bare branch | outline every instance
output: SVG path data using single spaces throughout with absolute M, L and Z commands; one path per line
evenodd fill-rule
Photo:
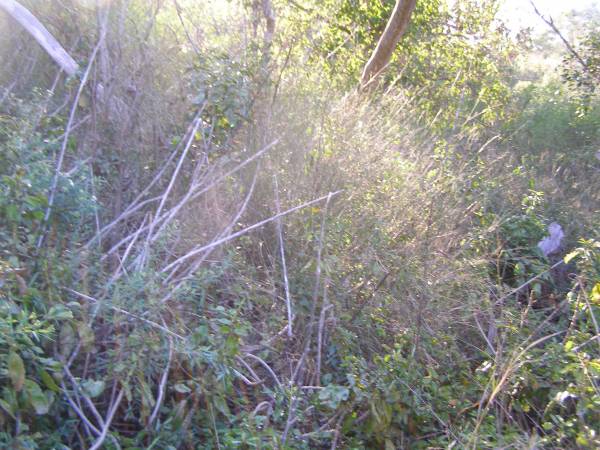
M 178 334 L 170 330 L 164 326 L 152 321 L 112 305 L 106 305 L 111 309 L 115 311 L 125 315 L 143 322 L 153 327 L 161 330 L 172 336 L 177 338 L 185 342 L 185 337 Z M 101 303 L 97 299 L 69 288 L 64 288 L 64 289 L 85 300 L 90 301 L 96 303 Z
M 321 372 L 322 357 L 323 339 L 325 322 L 325 318 L 327 313 L 334 305 L 329 304 L 327 293 L 328 287 L 328 283 L 326 282 L 324 290 L 324 298 L 319 320 L 317 340 L 317 349 L 316 372 L 316 385 L 320 386 Z
M 0 8 L 4 10 L 28 32 L 44 49 L 55 62 L 70 76 L 74 76 L 79 69 L 78 65 L 74 60 L 36 17 L 30 11 L 15 0 L 0 0 Z
M 65 130 L 64 137 L 57 161 L 54 175 L 48 196 L 48 203 L 42 224 L 40 235 L 37 244 L 37 250 L 41 248 L 46 234 L 48 221 L 53 207 L 59 179 L 66 150 L 68 143 L 68 139 L 71 131 L 80 97 L 86 84 L 97 53 L 104 38 L 106 33 L 106 27 L 103 27 L 103 31 L 91 55 L 90 60 L 81 81 L 73 103 L 67 124 Z M 105 15 L 105 23 L 108 18 L 108 14 Z
M 561 40 L 567 49 L 574 57 L 586 71 L 590 68 L 583 59 L 573 47 L 556 26 L 553 21 L 552 17 L 546 18 L 538 9 L 533 1 L 534 0 L 530 0 L 530 4 L 531 4 L 535 12 L 554 32 Z
M 201 122 L 201 115 L 207 102 L 205 102 L 196 114 L 195 123 L 189 136 L 188 141 L 182 153 L 169 183 L 161 199 L 161 201 L 157 209 L 155 216 L 160 218 L 160 214 L 171 192 L 189 150 L 193 142 L 198 128 Z M 154 220 L 150 225 L 150 230 L 148 234 L 148 241 L 152 238 L 153 231 L 155 224 Z
M 211 248 L 219 246 L 223 244 L 247 233 L 279 218 L 327 199 L 328 201 L 334 196 L 342 192 L 341 190 L 340 190 L 318 198 L 289 209 L 273 216 L 256 223 L 237 232 L 200 247 L 188 253 L 170 264 L 163 269 L 163 272 L 168 270 L 177 264 Z
M 282 268 L 285 292 L 288 321 L 287 333 L 289 338 L 293 336 L 293 332 L 292 328 L 293 326 L 292 313 L 291 298 L 286 261 L 281 218 L 278 218 L 276 222 L 277 231 L 278 235 Z M 281 212 L 277 179 L 276 174 L 274 177 L 274 185 L 276 209 L 277 215 Z
M 245 356 L 249 357 L 260 363 L 269 373 L 273 378 L 277 385 L 283 391 L 283 387 L 279 379 L 271 367 L 261 358 L 251 353 L 246 353 Z
M 204 187 L 196 191 L 196 187 L 193 188 L 193 193 L 185 198 L 186 202 L 192 201 L 213 188 L 221 182 L 240 170 L 253 161 L 261 156 L 279 142 L 276 140 L 259 151 L 233 168 L 219 176 L 214 180 Z M 102 260 L 106 259 L 109 255 L 113 253 L 120 247 L 133 239 L 134 235 L 132 234 L 122 239 L 103 255 L 101 259 Z M 159 223 L 172 218 L 172 210 L 168 210 L 159 218 L 155 218 L 154 222 Z M 112 227 L 129 215 L 124 213 L 110 224 L 104 228 L 103 232 L 107 231 L 108 227 Z M 141 229 L 142 232 L 150 228 L 150 223 Z M 97 238 L 95 238 L 86 244 L 86 246 L 90 245 Z M 159 195 L 158 197 L 151 199 L 151 201 L 155 201 L 161 198 Z M 175 207 L 178 211 L 181 206 L 181 202 Z M 139 209 L 139 205 L 134 207 L 134 209 Z
M 217 240 L 229 235 L 245 211 L 253 194 L 260 168 L 260 161 L 257 165 L 252 182 L 245 199 L 235 216 L 225 228 L 217 235 L 213 241 Z M 179 276 L 179 282 L 175 289 L 176 290 L 179 285 L 191 275 L 197 271 L 200 266 L 210 255 L 215 248 L 214 246 L 201 255 L 199 259 L 189 266 L 181 276 Z M 163 282 L 166 285 L 176 273 L 179 267 L 179 265 L 171 269 L 171 272 Z M 171 292 L 168 295 L 170 298 Z
M 106 416 L 105 421 L 105 425 L 103 426 L 101 434 L 95 442 L 90 448 L 90 450 L 95 450 L 99 449 L 102 445 L 105 439 L 113 419 L 115 413 L 123 397 L 124 393 L 124 388 L 119 393 L 115 401 L 109 410 Z
M 166 388 L 166 383 L 168 379 L 168 375 L 170 368 L 172 359 L 173 351 L 173 341 L 169 337 L 169 349 L 167 365 L 166 366 L 161 377 L 161 379 L 158 390 L 158 394 L 155 407 L 148 421 L 147 427 L 151 427 L 150 426 L 156 418 L 163 400 Z
M 61 382 L 62 393 L 64 394 L 68 402 L 71 407 L 81 419 L 86 427 L 87 430 L 91 430 L 97 435 L 101 434 L 100 430 L 90 421 L 82 410 L 69 395 L 66 387 L 64 383 L 65 382 Z

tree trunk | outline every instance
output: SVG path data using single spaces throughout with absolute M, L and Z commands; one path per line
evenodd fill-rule
M 363 70 L 360 83 L 362 89 L 366 88 L 387 66 L 398 43 L 408 27 L 412 13 L 416 4 L 416 0 L 396 0 L 395 7 L 383 33 L 380 38 L 375 49 Z
M 0 9 L 2 9 L 25 29 L 46 51 L 51 57 L 69 76 L 73 76 L 79 68 L 75 61 L 32 13 L 18 2 L 14 0 L 0 0 Z

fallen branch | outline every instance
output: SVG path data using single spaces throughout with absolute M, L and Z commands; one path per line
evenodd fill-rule
M 79 69 L 79 66 L 54 37 L 32 13 L 18 2 L 14 0 L 0 0 L 0 8 L 2 9 L 16 21 L 40 44 L 49 55 L 69 76 L 74 76 Z
M 227 242 L 237 238 L 253 230 L 261 227 L 268 223 L 276 220 L 279 218 L 320 202 L 324 200 L 328 200 L 342 192 L 342 190 L 339 190 L 313 200 L 294 207 L 268 218 L 254 224 L 228 236 L 217 240 L 209 244 L 202 246 L 191 252 L 181 257 L 161 270 L 164 272 L 176 265 L 204 251 L 221 245 Z

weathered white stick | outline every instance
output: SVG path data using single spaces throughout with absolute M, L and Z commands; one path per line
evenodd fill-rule
M 111 406 L 108 412 L 105 420 L 105 424 L 102 429 L 100 436 L 98 438 L 90 448 L 90 450 L 96 450 L 100 448 L 105 440 L 111 424 L 117 409 L 123 397 L 124 393 L 124 388 L 119 393 L 115 401 Z
M 30 11 L 15 0 L 0 0 L 0 8 L 2 9 L 16 21 L 39 43 L 54 61 L 70 76 L 74 76 L 79 69 L 78 65 L 74 60 L 44 26 Z
M 342 192 L 342 190 L 340 190 L 294 207 L 268 218 L 254 224 L 228 236 L 222 238 L 203 246 L 199 247 L 183 256 L 162 269 L 162 273 L 170 269 L 174 266 L 204 251 L 221 245 L 251 231 L 279 218 L 327 199 L 328 200 L 334 196 Z
M 287 331 L 288 337 L 293 337 L 293 328 L 292 312 L 291 299 L 285 254 L 282 225 L 281 217 L 276 220 L 276 226 L 278 235 L 282 268 L 286 300 L 286 304 L 288 320 L 288 324 Z M 274 185 L 276 209 L 278 215 L 281 211 L 278 186 L 276 174 L 274 177 Z

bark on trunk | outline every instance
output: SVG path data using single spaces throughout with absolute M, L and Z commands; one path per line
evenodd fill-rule
M 18 2 L 14 0 L 0 0 L 0 9 L 2 9 L 25 29 L 46 51 L 52 58 L 69 76 L 73 76 L 79 68 L 77 63 L 64 49 L 37 18 L 27 9 Z
M 396 0 L 395 7 L 383 33 L 378 42 L 376 47 L 364 68 L 361 78 L 361 88 L 364 89 L 383 71 L 388 64 L 398 43 L 408 27 L 411 16 L 416 4 L 416 0 Z

